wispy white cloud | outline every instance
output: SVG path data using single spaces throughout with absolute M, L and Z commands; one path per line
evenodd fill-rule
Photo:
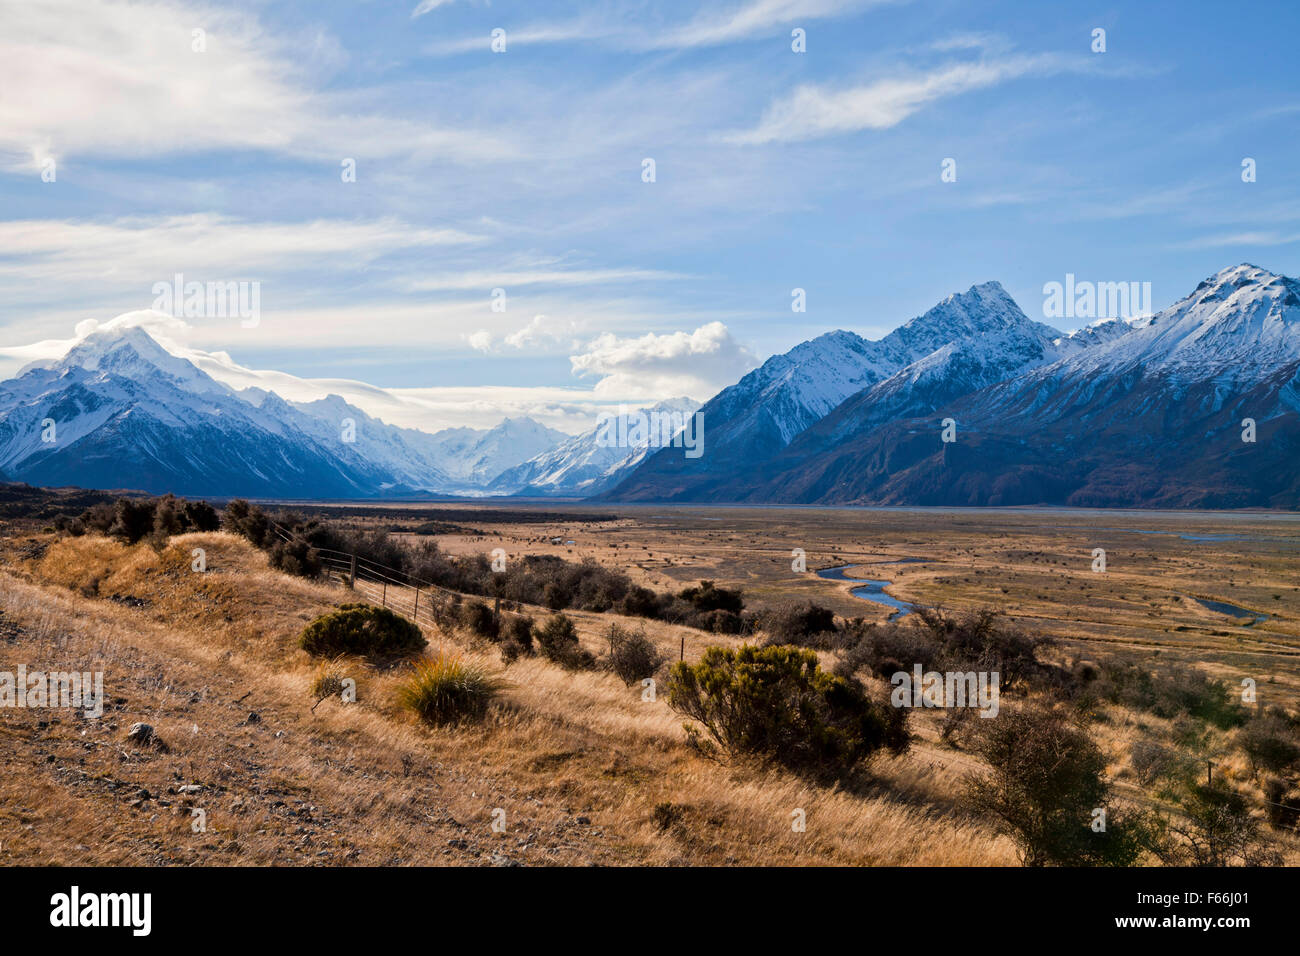
M 428 116 L 415 120 L 367 109 L 312 89 L 313 70 L 336 68 L 341 52 L 336 42 L 319 34 L 296 36 L 272 34 L 252 14 L 179 0 L 128 3 L 121 0 L 43 0 L 39 3 L 6 3 L 0 49 L 5 81 L 0 87 L 0 161 L 12 168 L 38 168 L 46 161 L 93 155 L 136 158 L 217 150 L 255 150 L 338 161 L 346 157 L 409 156 L 475 162 L 515 155 L 498 130 L 449 128 Z
M 412 248 L 466 246 L 486 241 L 485 237 L 459 230 L 418 227 L 391 218 L 365 221 L 322 220 L 299 223 L 251 222 L 213 214 L 157 217 L 130 217 L 104 221 L 52 220 L 0 220 L 0 289 L 47 288 L 50 282 L 70 283 L 94 280 L 98 291 L 136 287 L 146 289 L 180 271 L 197 281 L 252 279 L 296 266 L 358 271 L 387 255 Z
M 798 141 L 870 129 L 890 129 L 931 103 L 1026 76 L 1087 69 L 1087 61 L 1049 54 L 1008 56 L 1000 59 L 948 64 L 929 71 L 882 79 L 867 84 L 837 89 L 814 84 L 803 85 L 769 105 L 756 127 L 725 135 L 727 142 L 746 144 Z
M 679 50 L 717 46 L 771 35 L 776 28 L 853 15 L 875 6 L 904 0 L 748 0 L 722 9 L 705 9 L 688 20 L 667 26 L 642 22 L 635 7 L 624 7 L 602 14 L 588 14 L 565 21 L 526 24 L 516 29 L 505 27 L 507 45 L 544 45 L 596 40 L 611 46 L 634 51 Z M 487 35 L 440 41 L 428 45 L 424 52 L 434 55 L 448 55 L 487 50 L 490 42 Z
M 1175 248 L 1194 249 L 1252 246 L 1280 246 L 1300 242 L 1300 232 L 1283 232 L 1275 230 L 1265 230 L 1218 234 L 1193 239 L 1175 245 Z
M 407 286 L 414 292 L 472 290 L 542 286 L 581 286 L 586 287 L 616 283 L 671 280 L 687 278 L 681 274 L 659 270 L 631 268 L 583 269 L 507 269 L 499 271 L 467 271 L 414 279 Z
M 440 7 L 448 5 L 455 0 L 422 0 L 411 13 L 411 19 L 415 19 L 425 15 Z

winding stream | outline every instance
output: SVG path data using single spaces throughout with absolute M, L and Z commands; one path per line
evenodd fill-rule
M 887 593 L 884 589 L 893 582 L 886 580 L 871 580 L 848 577 L 846 571 L 858 568 L 863 565 L 847 565 L 819 570 L 815 573 L 823 579 L 850 582 L 859 585 L 851 589 L 850 593 L 855 597 L 895 609 L 887 620 L 892 621 L 898 620 L 915 609 L 914 605 L 900 600 Z M 927 559 L 905 559 L 901 561 L 880 563 L 916 563 Z

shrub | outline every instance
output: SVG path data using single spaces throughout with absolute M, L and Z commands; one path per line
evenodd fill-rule
M 1188 755 L 1148 739 L 1141 739 L 1134 744 L 1131 751 L 1131 763 L 1140 782 L 1146 786 L 1161 780 L 1176 782 L 1190 780 L 1200 768 L 1196 761 Z
M 459 614 L 460 624 L 465 630 L 493 641 L 497 640 L 499 636 L 499 623 L 496 615 L 484 602 L 477 600 L 468 600 L 461 605 Z
M 536 633 L 537 644 L 547 659 L 571 669 L 584 669 L 594 666 L 595 660 L 593 655 L 581 647 L 576 630 L 569 618 L 562 614 L 555 614 Z
M 658 595 L 653 591 L 642 586 L 632 586 L 622 598 L 618 609 L 619 613 L 630 616 L 637 616 L 653 618 L 661 616 L 661 603 Z
M 415 663 L 411 675 L 399 690 L 399 702 L 416 713 L 425 722 L 433 724 L 445 724 L 461 720 L 476 720 L 482 718 L 501 685 L 480 666 L 465 663 L 460 657 L 440 653 L 437 657 L 423 659 Z
M 631 632 L 617 624 L 611 624 L 607 636 L 609 647 L 607 665 L 628 686 L 655 674 L 663 663 L 665 659 L 654 643 L 647 638 L 643 630 Z
M 1283 773 L 1300 763 L 1300 745 L 1297 741 L 1297 729 L 1293 722 L 1280 713 L 1270 713 L 1256 717 L 1245 724 L 1240 733 L 1241 747 L 1250 761 L 1252 769 L 1256 774 L 1261 770 L 1277 773 Z
M 730 755 L 750 754 L 770 758 L 793 769 L 840 777 L 852 771 L 860 762 L 885 746 L 898 753 L 907 748 L 906 712 L 868 698 L 860 683 L 820 671 L 815 653 L 790 646 L 757 648 L 747 644 L 738 649 L 709 647 L 699 664 L 675 663 L 669 678 L 669 704 L 674 710 L 699 723 L 717 745 Z
M 1300 786 L 1278 777 L 1269 777 L 1264 784 L 1265 796 L 1268 802 L 1265 808 L 1270 825 L 1276 829 L 1295 830 L 1300 828 Z
M 114 512 L 114 519 L 108 530 L 110 536 L 122 538 L 128 543 L 138 542 L 153 531 L 154 517 L 154 504 L 147 500 L 136 500 L 123 498 L 117 501 Z
M 1199 669 L 1174 664 L 1159 674 L 1123 660 L 1112 659 L 1103 666 L 1101 677 L 1092 684 L 1098 695 L 1112 702 L 1170 719 L 1186 716 L 1226 729 L 1243 723 L 1248 716 L 1225 681 L 1211 678 Z
M 1207 867 L 1277 865 L 1281 862 L 1279 855 L 1259 833 L 1259 823 L 1254 817 L 1246 800 L 1241 794 L 1217 782 L 1209 785 L 1190 785 L 1181 801 L 1183 816 L 1163 818 L 1160 839 L 1153 849 L 1166 865 Z
M 682 820 L 684 816 L 684 808 L 667 801 L 657 803 L 652 812 L 652 818 L 657 827 L 662 831 L 667 831 Z
M 714 633 L 739 634 L 744 630 L 745 622 L 741 615 L 729 610 L 716 609 L 711 611 L 697 613 L 688 617 L 685 622 L 691 626 Z
M 524 615 L 507 615 L 502 618 L 500 634 L 502 642 L 513 642 L 520 648 L 522 653 L 531 654 L 533 649 L 534 636 L 533 632 L 534 624 L 532 617 Z
M 1068 723 L 1057 711 L 1029 710 L 1002 713 L 995 719 L 978 721 L 972 749 L 989 764 L 989 772 L 968 778 L 963 799 L 971 809 L 991 816 L 997 829 L 1015 840 L 1025 866 L 1062 865 L 1131 865 L 1142 850 L 1146 819 L 1139 815 L 1127 815 L 1110 806 L 1110 787 L 1102 775 L 1107 761 L 1098 747 L 1084 732 Z M 1092 827 L 1094 809 L 1106 809 L 1105 829 L 1097 833 Z
M 724 610 L 739 614 L 744 609 L 742 591 L 716 587 L 713 581 L 702 580 L 699 586 L 686 589 L 680 592 L 679 596 L 690 603 L 696 610 L 705 611 Z
M 806 646 L 829 647 L 837 633 L 833 610 L 806 600 L 801 604 L 784 607 L 762 613 L 759 626 L 768 634 L 767 644 L 796 644 Z
M 1045 638 L 1029 635 L 1004 619 L 1000 613 L 989 608 L 976 609 L 959 617 L 949 616 L 941 609 L 918 607 L 915 611 L 915 621 L 927 630 L 938 645 L 935 666 L 937 670 L 980 671 L 997 671 L 1000 676 L 1000 690 L 1012 690 L 1017 684 L 1041 675 L 1046 669 L 1037 659 L 1037 649 L 1047 643 Z
M 427 643 L 420 629 L 410 621 L 391 610 L 371 605 L 354 603 L 342 605 L 334 612 L 317 618 L 305 628 L 300 638 L 300 647 L 314 655 L 353 654 L 376 657 L 392 657 L 421 651 Z

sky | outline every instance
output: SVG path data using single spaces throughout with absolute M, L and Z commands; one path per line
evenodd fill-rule
M 1044 317 L 1044 284 L 1064 281 L 1149 282 L 1155 310 L 1173 303 L 1217 270 L 1245 261 L 1288 275 L 1300 275 L 1300 72 L 1278 44 L 1300 33 L 1300 4 L 1177 2 L 1072 3 L 893 0 L 718 0 L 714 2 L 449 0 L 194 3 L 0 0 L 0 376 L 57 354 L 100 327 L 138 323 L 227 382 L 273 388 L 293 401 L 336 391 L 390 422 L 432 430 L 526 414 L 571 433 L 592 427 L 598 408 L 688 396 L 703 401 L 772 355 L 835 328 L 877 339 L 952 293 L 998 279 L 1028 315 L 1067 331 L 1088 321 Z M 220 311 L 159 307 L 159 287 L 182 282 L 257 284 L 257 321 Z

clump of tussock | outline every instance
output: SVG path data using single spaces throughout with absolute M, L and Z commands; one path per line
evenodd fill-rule
M 330 660 L 322 661 L 315 671 L 310 687 L 310 693 L 315 702 L 312 707 L 313 713 L 320 703 L 331 697 L 341 697 L 348 686 L 345 682 L 350 678 L 347 665 L 342 657 Z
M 502 684 L 479 665 L 467 663 L 462 657 L 441 652 L 436 657 L 423 659 L 415 663 L 411 674 L 399 691 L 399 702 L 427 723 L 439 725 L 465 720 L 479 720 L 484 716 L 489 705 L 499 692 Z

